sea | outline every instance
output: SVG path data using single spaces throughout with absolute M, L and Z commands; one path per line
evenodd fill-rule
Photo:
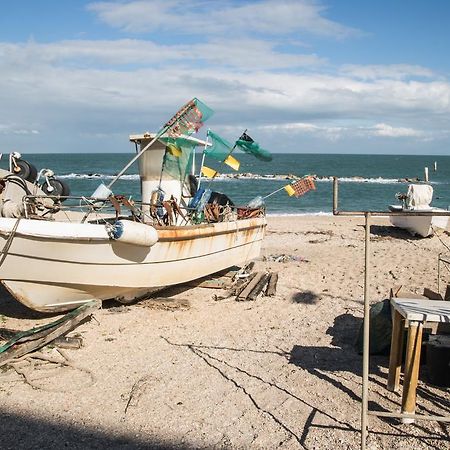
M 407 179 L 424 179 L 424 168 L 428 166 L 429 180 L 434 189 L 433 205 L 450 210 L 450 156 L 327 154 L 282 154 L 274 153 L 272 162 L 264 162 L 245 154 L 236 155 L 241 164 L 239 172 L 234 172 L 229 166 L 205 162 L 221 173 L 214 181 L 202 180 L 202 185 L 229 196 L 235 205 L 245 205 L 257 196 L 265 196 L 291 182 L 289 176 L 317 175 L 316 189 L 298 198 L 289 196 L 284 189 L 266 199 L 266 207 L 268 215 L 332 215 L 333 192 L 333 176 L 339 177 L 339 209 L 350 211 L 387 210 L 389 204 L 398 203 L 395 197 L 396 193 L 405 193 L 408 187 Z M 90 196 L 101 182 L 107 184 L 135 154 L 131 153 L 53 154 L 23 154 L 22 158 L 33 164 L 38 169 L 49 168 L 69 185 L 72 195 L 81 196 Z M 138 167 L 135 163 L 113 187 L 114 193 L 130 196 L 136 200 L 140 199 Z M 8 156 L 4 155 L 0 162 L 2 168 L 8 168 Z M 240 173 L 241 177 L 231 177 L 230 174 Z M 200 161 L 200 154 L 195 160 Z

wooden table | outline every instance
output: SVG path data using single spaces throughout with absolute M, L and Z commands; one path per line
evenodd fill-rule
M 400 378 L 403 344 L 404 329 L 406 324 L 408 332 L 402 398 L 402 413 L 414 414 L 416 403 L 416 394 L 419 371 L 423 328 L 431 324 L 450 323 L 450 301 L 446 301 L 422 299 L 392 298 L 391 303 L 393 310 L 393 323 L 388 381 L 387 388 L 392 391 L 398 391 L 400 386 Z M 415 419 L 403 418 L 402 423 L 412 423 Z

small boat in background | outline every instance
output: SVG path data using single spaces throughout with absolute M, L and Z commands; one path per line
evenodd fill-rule
M 406 194 L 397 194 L 396 198 L 402 201 L 402 205 L 390 205 L 389 208 L 391 212 L 401 212 L 405 214 L 401 215 L 391 215 L 390 220 L 393 226 L 408 230 L 411 234 L 425 237 L 433 235 L 435 228 L 439 228 L 446 229 L 448 224 L 449 217 L 432 215 L 420 216 L 414 215 L 411 213 L 422 212 L 446 212 L 445 209 L 432 207 L 431 203 L 433 195 L 433 189 L 431 185 L 425 184 L 411 184 Z

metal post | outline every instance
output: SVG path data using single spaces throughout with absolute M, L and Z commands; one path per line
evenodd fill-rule
M 370 322 L 370 312 L 369 297 L 368 293 L 369 289 L 370 271 L 370 232 L 371 212 L 365 212 L 365 259 L 364 292 L 364 329 L 363 352 L 363 369 L 362 392 L 361 428 L 361 449 L 365 450 L 368 430 L 368 399 L 369 365 L 369 344 Z
M 338 210 L 338 179 L 337 177 L 333 177 L 333 214 L 337 214 L 336 213 Z

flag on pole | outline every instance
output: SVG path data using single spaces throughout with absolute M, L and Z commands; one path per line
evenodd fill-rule
M 235 144 L 238 149 L 246 153 L 254 155 L 257 158 L 263 161 L 269 162 L 272 160 L 272 156 L 270 152 L 260 147 L 258 143 L 256 143 L 245 131 L 241 136 L 236 142 Z
M 228 141 L 212 131 L 208 129 L 207 135 L 211 140 L 211 145 L 206 147 L 204 151 L 205 155 L 210 157 L 227 165 L 235 170 L 238 170 L 240 166 L 240 162 L 235 158 L 231 154 L 233 147 Z
M 218 174 L 218 172 L 213 169 L 203 165 L 201 169 L 202 174 L 207 177 L 209 178 L 213 178 L 217 176 Z
M 294 195 L 295 197 L 299 197 L 303 195 L 307 192 L 311 190 L 315 190 L 315 186 L 314 181 L 312 177 L 305 177 L 291 184 L 284 186 L 284 188 L 288 194 L 290 196 Z
M 164 133 L 169 137 L 176 138 L 185 134 L 189 135 L 199 130 L 203 126 L 204 122 L 212 116 L 213 110 L 198 99 L 194 98 L 183 106 L 163 127 L 157 134 Z
M 222 162 L 227 165 L 236 171 L 239 170 L 240 164 L 240 162 L 235 158 L 231 155 L 228 155 L 224 161 Z

